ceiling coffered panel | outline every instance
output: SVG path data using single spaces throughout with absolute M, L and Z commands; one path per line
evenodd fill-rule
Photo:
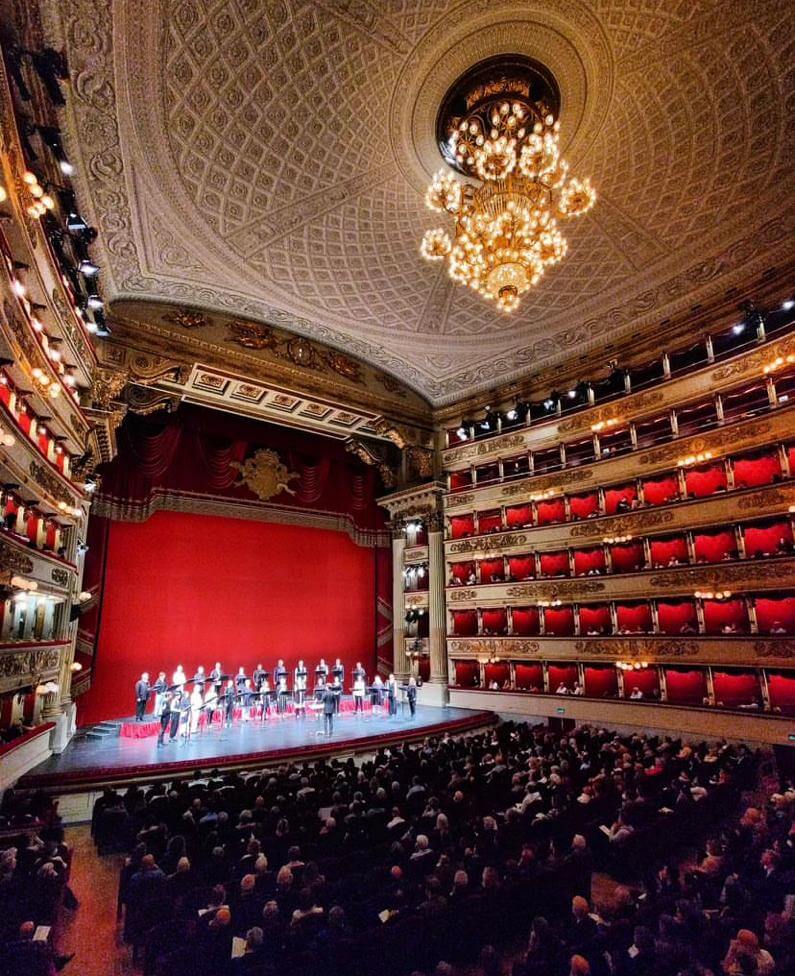
M 73 88 L 63 120 L 82 206 L 97 226 L 107 299 L 167 301 L 248 316 L 328 342 L 396 374 L 437 405 L 589 349 L 611 338 L 644 330 L 793 256 L 787 199 L 792 190 L 792 147 L 787 122 L 794 95 L 788 3 L 777 0 L 537 0 L 44 0 L 45 28 L 52 42 L 67 49 Z M 448 279 L 444 269 L 421 261 L 418 241 L 433 221 L 423 203 L 424 185 L 441 163 L 433 132 L 440 99 L 459 73 L 487 56 L 520 52 L 552 70 L 561 91 L 561 145 L 576 172 L 590 176 L 599 198 L 589 217 L 568 226 L 569 252 L 509 317 Z

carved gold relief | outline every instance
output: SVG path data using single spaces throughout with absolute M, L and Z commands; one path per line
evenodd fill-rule
M 0 539 L 0 566 L 3 572 L 9 576 L 13 574 L 20 573 L 24 574 L 32 572 L 34 567 L 33 561 L 25 554 L 21 552 L 15 547 Z
M 548 491 L 562 490 L 565 486 L 593 480 L 594 474 L 593 470 L 589 468 L 577 468 L 570 471 L 566 471 L 543 477 L 535 477 L 503 486 L 502 495 L 511 496 Z
M 795 658 L 795 640 L 788 639 L 772 640 L 765 640 L 755 641 L 753 647 L 757 658 L 775 658 L 790 659 Z
M 744 425 L 739 429 L 733 426 L 712 431 L 698 437 L 690 438 L 641 454 L 637 460 L 638 465 L 650 465 L 668 461 L 674 461 L 685 455 L 696 454 L 709 449 L 715 449 L 733 445 L 740 437 L 744 440 L 760 438 L 771 430 L 770 419 Z
M 70 507 L 74 506 L 75 500 L 72 494 L 68 492 L 57 477 L 41 464 L 35 461 L 31 461 L 29 468 L 30 474 L 39 485 L 44 488 L 50 496 L 65 503 Z
M 237 484 L 245 484 L 260 500 L 267 500 L 283 491 L 292 495 L 296 492 L 289 486 L 289 482 L 301 476 L 291 471 L 284 465 L 276 452 L 270 449 L 260 449 L 242 463 L 234 461 L 230 462 L 232 467 L 240 471 L 241 476 Z
M 454 449 L 445 453 L 446 463 L 452 464 L 462 460 L 487 456 L 514 448 L 522 448 L 525 444 L 524 433 L 514 433 L 495 438 L 495 439 Z
M 664 658 L 695 657 L 699 656 L 699 644 L 695 641 L 671 639 L 659 640 L 648 640 L 642 638 L 638 639 L 580 640 L 574 642 L 575 653 L 590 656 L 603 656 L 619 658 L 627 657 L 636 658 Z
M 582 581 L 567 581 L 543 583 L 527 583 L 507 587 L 506 596 L 541 600 L 560 599 L 577 599 L 583 596 L 603 592 L 605 588 L 605 582 L 590 580 Z
M 11 653 L 0 653 L 0 678 L 14 678 L 54 671 L 59 665 L 60 651 L 56 648 L 48 648 L 42 650 L 21 652 L 17 654 Z
M 449 546 L 449 552 L 457 554 L 498 551 L 525 543 L 527 539 L 526 534 L 505 534 L 458 541 Z
M 459 508 L 472 505 L 474 500 L 474 494 L 470 493 L 457 495 L 448 495 L 446 500 L 447 508 Z
M 167 312 L 162 316 L 163 321 L 177 325 L 183 328 L 192 330 L 206 327 L 212 324 L 212 320 L 201 312 L 185 308 L 173 311 Z
M 69 574 L 64 568 L 54 568 L 51 572 L 51 579 L 57 584 L 61 586 L 67 586 L 69 581 Z
M 103 411 L 110 411 L 113 403 L 119 399 L 129 379 L 129 372 L 125 370 L 114 370 L 103 367 L 99 367 L 95 372 L 88 395 L 88 400 L 91 409 Z
M 795 560 L 787 559 L 773 563 L 765 562 L 757 562 L 711 568 L 703 567 L 678 569 L 654 575 L 649 579 L 649 584 L 654 587 L 679 589 L 683 586 L 706 587 L 718 588 L 739 582 L 749 585 L 758 582 L 776 582 L 785 579 L 795 573 Z
M 458 589 L 448 594 L 448 602 L 454 603 L 465 602 L 472 602 L 476 600 L 478 596 L 476 589 Z
M 590 538 L 608 536 L 613 537 L 661 526 L 674 521 L 675 513 L 669 509 L 634 513 L 627 516 L 614 517 L 579 523 L 570 529 L 569 534 L 571 538 Z

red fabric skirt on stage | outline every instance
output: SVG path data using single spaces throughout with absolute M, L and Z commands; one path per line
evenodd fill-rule
M 160 728 L 160 721 L 149 715 L 142 721 L 128 720 L 123 722 L 120 729 L 120 736 L 127 738 L 139 739 L 158 735 Z M 281 721 L 287 718 L 293 719 L 296 714 L 295 702 L 291 701 L 286 704 L 285 712 L 279 714 L 274 705 L 271 709 L 267 722 Z M 354 702 L 352 698 L 341 699 L 340 706 L 340 714 L 350 714 L 354 712 Z M 322 720 L 322 711 L 306 707 L 306 718 Z M 261 707 L 251 708 L 249 722 L 261 722 Z M 218 728 L 222 724 L 223 718 L 221 711 L 215 711 L 213 725 Z M 236 708 L 233 716 L 235 722 L 242 720 L 242 708 Z M 364 700 L 364 713 L 372 713 L 372 707 L 369 699 Z M 203 730 L 207 724 L 206 715 L 202 715 L 198 727 Z M 308 699 L 307 706 L 313 703 Z

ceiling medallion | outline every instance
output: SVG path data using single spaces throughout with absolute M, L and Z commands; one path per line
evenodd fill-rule
M 426 231 L 421 244 L 421 255 L 429 261 L 446 260 L 450 277 L 494 302 L 507 313 L 518 307 L 521 295 L 537 283 L 547 268 L 563 259 L 568 245 L 557 225 L 558 218 L 578 217 L 590 209 L 597 198 L 589 180 L 570 177 L 567 164 L 560 156 L 558 143 L 560 94 L 554 78 L 544 66 L 528 58 L 513 54 L 480 62 L 459 78 L 447 93 L 437 114 L 437 136 L 442 156 L 452 169 L 480 183 L 461 182 L 444 168 L 436 174 L 426 193 L 426 205 L 432 210 L 450 213 L 456 219 L 453 240 L 442 227 Z

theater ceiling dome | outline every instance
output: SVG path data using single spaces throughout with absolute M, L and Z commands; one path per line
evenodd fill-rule
M 44 25 L 49 41 L 66 49 L 74 90 L 63 119 L 82 207 L 98 227 L 106 298 L 175 302 L 264 321 L 322 340 L 392 371 L 437 404 L 587 350 L 608 340 L 637 333 L 793 259 L 787 200 L 792 190 L 788 116 L 793 100 L 788 2 L 721 0 L 325 0 L 45 0 Z M 424 191 L 442 162 L 435 128 L 440 106 L 457 77 L 487 58 L 522 56 L 548 68 L 560 94 L 560 148 L 575 173 L 587 174 L 598 191 L 598 204 L 585 218 L 567 223 L 568 255 L 531 289 L 511 316 L 451 281 L 443 264 L 423 262 L 417 245 L 429 224 Z

